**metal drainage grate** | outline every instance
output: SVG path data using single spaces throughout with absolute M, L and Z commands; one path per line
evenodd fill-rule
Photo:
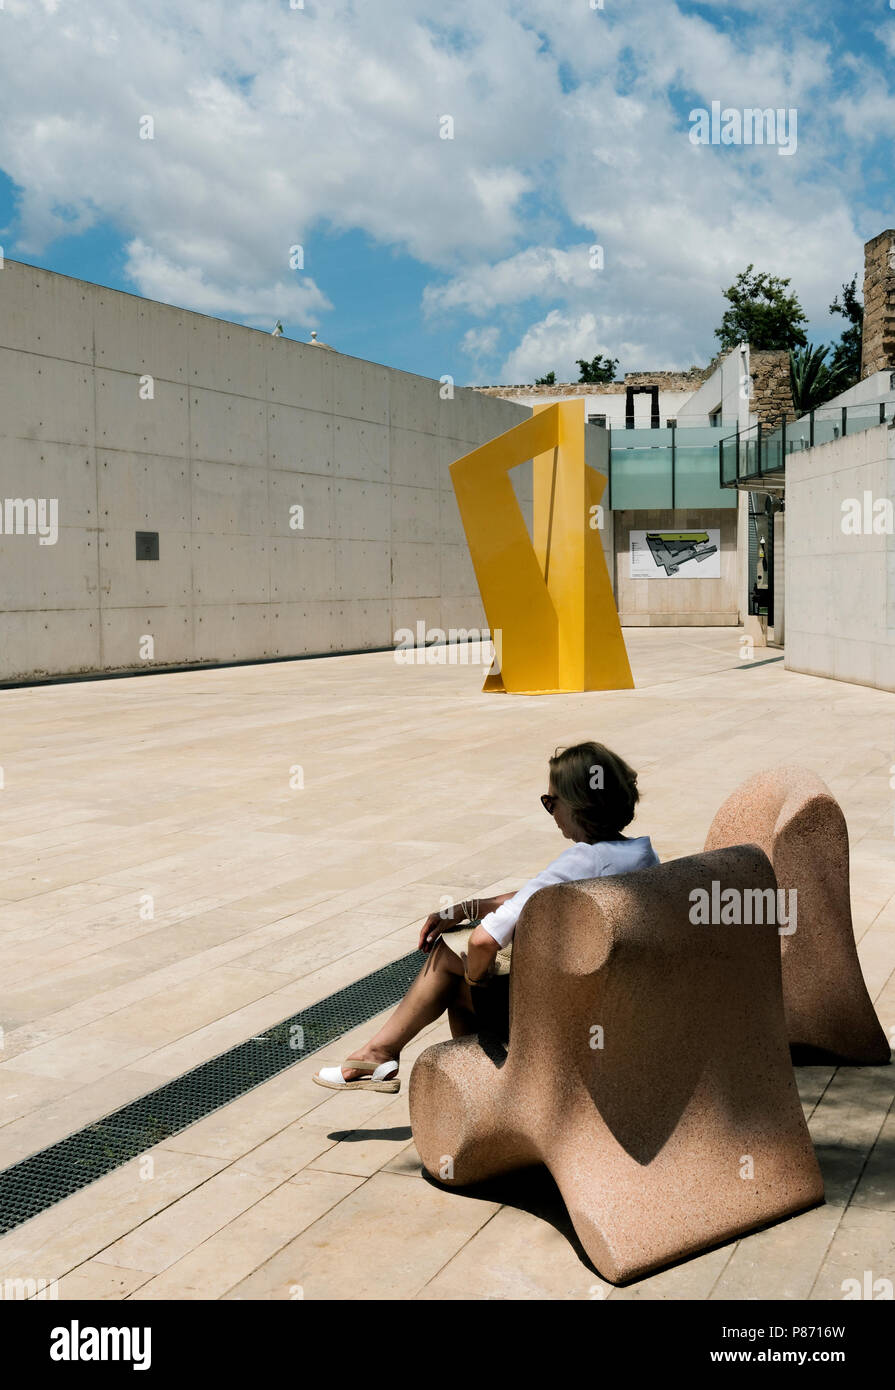
M 0 1235 L 9 1231 L 140 1154 L 234 1100 L 398 1002 L 421 969 L 420 953 L 416 950 L 289 1017 L 262 1034 L 249 1039 L 53 1145 L 0 1172 Z

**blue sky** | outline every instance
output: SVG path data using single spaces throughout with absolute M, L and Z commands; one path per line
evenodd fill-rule
M 288 336 L 306 340 L 312 330 L 344 352 L 435 377 L 449 372 L 460 384 L 528 381 L 552 368 L 561 379 L 577 379 L 576 359 L 600 352 L 620 359 L 620 371 L 682 367 L 710 360 L 724 306 L 721 291 L 747 263 L 791 279 L 809 316 L 812 341 L 830 341 L 841 329 L 826 307 L 862 263 L 862 242 L 895 223 L 891 176 L 895 122 L 895 0 L 856 6 L 841 0 L 753 0 L 711 5 L 682 0 L 540 0 L 459 0 L 444 9 L 418 0 L 309 0 L 292 10 L 287 0 L 156 0 L 148 8 L 121 0 L 7 0 L 0 14 L 0 242 L 7 257 L 268 330 L 281 318 Z M 690 142 L 690 111 L 717 101 L 725 108 L 796 109 L 798 144 L 791 158 L 771 146 L 697 146 Z M 288 265 L 293 245 L 303 247 L 304 269 Z M 140 121 L 154 121 L 153 140 L 140 139 Z M 592 265 L 594 245 L 602 247 L 603 267 Z

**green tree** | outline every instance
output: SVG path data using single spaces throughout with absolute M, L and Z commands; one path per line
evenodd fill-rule
M 830 367 L 843 373 L 844 383 L 840 390 L 858 383 L 861 373 L 862 337 L 864 308 L 857 295 L 857 273 L 850 283 L 842 285 L 842 304 L 837 296 L 829 307 L 829 313 L 842 315 L 850 325 L 843 331 L 838 343 L 833 345 L 833 354 Z
M 793 404 L 797 415 L 803 415 L 824 404 L 841 391 L 846 389 L 845 370 L 842 366 L 837 367 L 834 361 L 828 364 L 825 359 L 829 350 L 827 346 L 813 347 L 809 344 L 802 348 L 790 351 L 790 379 Z
M 602 355 L 598 354 L 589 362 L 582 359 L 576 359 L 580 370 L 579 383 L 600 383 L 613 382 L 619 365 L 618 359 L 609 359 L 608 356 L 604 359 Z
M 555 371 L 550 370 L 544 377 L 536 379 L 535 385 L 555 385 Z
M 766 273 L 753 273 L 755 267 L 751 264 L 738 275 L 736 281 L 722 293 L 731 306 L 724 313 L 720 329 L 714 330 L 722 353 L 729 351 L 745 340 L 756 350 L 780 350 L 806 346 L 807 340 L 800 326 L 808 321 L 796 295 L 786 292 L 791 279 L 771 276 Z

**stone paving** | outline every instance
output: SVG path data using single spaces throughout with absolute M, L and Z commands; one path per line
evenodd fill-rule
M 399 667 L 387 653 L 0 691 L 3 856 L 0 860 L 0 1165 L 6 1167 L 414 948 L 421 919 L 446 896 L 516 888 L 564 847 L 538 802 L 553 746 L 593 737 L 616 749 L 640 771 L 643 797 L 634 833 L 649 833 L 662 859 L 699 851 L 716 808 L 749 773 L 778 762 L 804 763 L 822 776 L 843 805 L 851 833 L 853 910 L 864 972 L 884 1028 L 895 1036 L 894 695 L 788 672 L 772 649 L 742 663 L 737 629 L 626 629 L 636 690 L 531 698 L 481 694 L 482 670 L 464 664 Z M 449 1032 L 439 1021 L 403 1054 L 401 1094 L 328 1095 L 310 1081 L 321 1062 L 339 1060 L 376 1028 L 373 1021 L 162 1144 L 0 1238 L 0 1278 L 58 1279 L 60 1298 L 114 1299 L 841 1299 L 844 1279 L 895 1278 L 895 1068 L 799 1068 L 799 1088 L 828 1187 L 826 1205 L 624 1288 L 612 1288 L 584 1260 L 548 1175 L 523 1174 L 469 1194 L 442 1191 L 421 1175 L 409 1128 L 406 1089 L 413 1057 Z

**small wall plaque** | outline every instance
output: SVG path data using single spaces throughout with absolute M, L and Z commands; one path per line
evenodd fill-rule
M 136 560 L 141 561 L 159 561 L 159 532 L 144 532 L 136 531 Z

